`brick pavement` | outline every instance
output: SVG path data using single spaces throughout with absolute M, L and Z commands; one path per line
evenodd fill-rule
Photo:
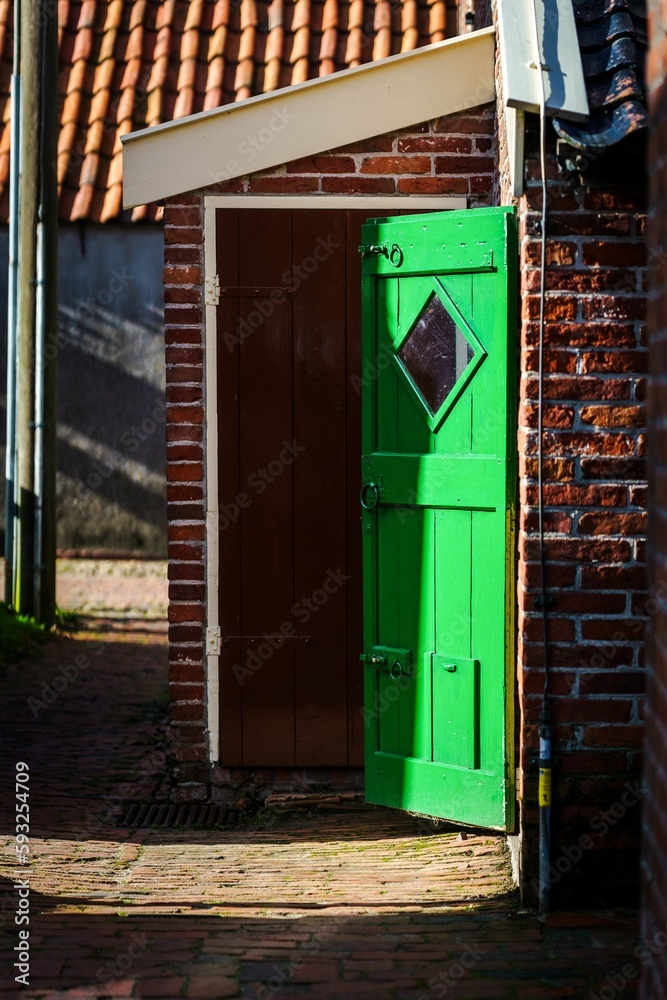
M 455 831 L 428 836 L 415 818 L 374 808 L 262 814 L 227 830 L 127 830 L 118 823 L 124 799 L 168 800 L 170 789 L 166 720 L 166 627 L 158 613 L 164 581 L 157 570 L 137 578 L 109 568 L 85 584 L 86 568 L 73 566 L 58 595 L 74 595 L 99 617 L 85 619 L 86 630 L 49 644 L 37 661 L 0 669 L 0 734 L 3 855 L 0 996 L 102 998 L 321 997 L 476 1000 L 634 997 L 636 978 L 621 988 L 631 965 L 636 970 L 636 915 L 622 911 L 553 914 L 546 923 L 518 907 L 502 839 L 485 833 L 460 839 Z M 26 868 L 13 864 L 13 767 L 18 759 L 30 765 L 30 987 L 17 987 L 11 967 L 18 942 L 16 874 L 25 877 Z

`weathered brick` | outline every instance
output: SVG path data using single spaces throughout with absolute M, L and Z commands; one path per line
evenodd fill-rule
M 469 179 L 464 177 L 457 177 L 453 178 L 442 176 L 438 177 L 426 176 L 403 177 L 398 178 L 397 186 L 399 194 L 415 194 L 419 195 L 436 194 L 464 195 L 469 193 Z
M 422 174 L 429 173 L 432 168 L 432 161 L 430 156 L 424 155 L 406 155 L 384 156 L 379 155 L 364 158 L 361 165 L 361 173 L 380 175 L 390 174 L 394 175 L 401 174 Z M 470 165 L 468 161 L 468 170 Z
M 393 177 L 385 176 L 373 176 L 344 175 L 340 176 L 323 176 L 321 183 L 321 188 L 324 193 L 361 194 L 393 194 L 396 189 L 396 182 Z
M 168 384 L 166 388 L 166 401 L 169 403 L 194 403 L 199 402 L 202 398 L 203 393 L 201 385 L 192 385 Z
M 614 671 L 598 671 L 588 674 L 584 673 L 580 676 L 579 689 L 581 696 L 590 694 L 597 695 L 640 694 L 646 690 L 646 673 L 642 670 L 616 670 Z
M 583 746 L 598 747 L 607 747 L 611 749 L 615 747 L 638 747 L 642 744 L 645 732 L 643 725 L 614 725 L 608 726 L 599 725 L 585 727 L 582 737 Z
M 625 513 L 606 511 L 604 512 L 588 512 L 580 516 L 578 526 L 580 533 L 596 535 L 644 535 L 646 531 L 646 513 Z
M 199 482 L 203 481 L 204 473 L 204 467 L 202 462 L 172 462 L 168 463 L 167 478 L 169 482 L 182 482 L 186 483 Z
M 175 603 L 172 601 L 169 606 L 168 613 L 168 621 L 176 623 L 200 622 L 205 620 L 205 607 L 201 604 L 185 604 Z
M 250 191 L 257 193 L 311 193 L 319 190 L 319 181 L 317 177 L 311 176 L 298 176 L 274 177 L 252 176 L 250 182 Z
M 645 425 L 645 413 L 643 407 L 601 405 L 582 407 L 580 414 L 582 422 L 591 424 L 597 427 L 640 427 Z
M 175 663 L 171 662 L 169 668 L 169 682 L 174 684 L 185 683 L 192 684 L 203 683 L 204 677 L 204 668 L 202 664 L 192 663 Z
M 287 174 L 298 173 L 308 174 L 313 173 L 354 173 L 356 168 L 355 161 L 351 156 L 326 154 L 311 156 L 299 159 L 287 164 Z
M 582 246 L 582 259 L 584 264 L 591 267 L 609 265 L 624 267 L 640 267 L 645 265 L 647 256 L 646 245 L 645 241 L 634 241 L 626 239 L 620 240 L 605 239 L 596 241 L 584 242 Z
M 468 136 L 454 135 L 435 135 L 431 134 L 410 137 L 398 140 L 397 147 L 399 153 L 472 153 L 472 138 Z
M 201 248 L 197 246 L 175 246 L 168 243 L 165 248 L 164 258 L 166 265 L 191 264 L 195 264 L 199 265 L 201 262 Z
M 165 228 L 169 227 L 190 228 L 199 228 L 201 221 L 201 212 L 199 206 L 181 207 L 176 207 L 169 205 L 165 207 L 164 218 L 164 222 Z

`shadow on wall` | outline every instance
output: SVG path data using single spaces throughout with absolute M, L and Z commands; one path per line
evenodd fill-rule
M 162 275 L 163 261 L 162 228 L 158 226 L 80 224 L 60 227 L 59 334 L 47 345 L 47 353 L 58 356 L 58 548 L 124 551 L 164 557 L 166 553 L 166 471 Z M 4 471 L 6 333 L 7 229 L 0 230 L 0 344 L 0 417 L 2 421 L 0 457 Z M 4 474 L 0 486 L 0 523 L 4 531 Z

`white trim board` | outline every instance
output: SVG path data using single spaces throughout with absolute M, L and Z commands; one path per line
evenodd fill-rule
M 488 28 L 365 65 L 139 131 L 122 136 L 125 209 L 202 188 L 356 142 L 487 103 L 495 100 L 494 53 L 495 29 Z
M 218 465 L 219 446 L 218 433 L 217 322 L 217 306 L 206 304 L 204 318 L 205 373 L 205 421 L 204 425 L 206 457 L 205 493 L 206 497 L 206 630 L 220 627 L 219 610 L 219 510 Z M 219 653 L 210 652 L 207 644 L 205 655 L 207 705 L 207 721 L 210 762 L 216 763 L 220 756 L 219 697 Z M 217 269 L 216 211 L 204 211 L 204 268 L 205 278 L 215 276 Z
M 205 488 L 206 500 L 206 630 L 219 628 L 219 580 L 220 564 L 218 470 L 219 466 L 217 312 L 216 305 L 206 305 L 204 317 L 205 377 L 205 418 L 204 425 L 206 456 Z M 204 278 L 214 278 L 217 268 L 217 252 L 216 208 L 293 208 L 350 209 L 361 208 L 379 212 L 422 206 L 430 211 L 466 207 L 466 199 L 426 197 L 420 198 L 329 196 L 204 196 Z M 217 763 L 220 758 L 219 678 L 220 655 L 208 649 L 208 642 L 205 652 L 205 666 L 209 763 Z
M 524 192 L 524 160 L 525 138 L 525 112 L 510 106 L 506 106 L 505 111 L 506 132 L 508 148 L 511 189 L 511 196 L 518 199 Z
M 207 195 L 204 200 L 206 209 L 224 208 L 231 209 L 314 209 L 331 210 L 335 209 L 352 210 L 372 209 L 374 211 L 423 209 L 429 211 L 467 209 L 467 196 L 392 196 L 388 195 L 370 196 L 338 195 L 267 195 L 235 194 L 233 195 Z

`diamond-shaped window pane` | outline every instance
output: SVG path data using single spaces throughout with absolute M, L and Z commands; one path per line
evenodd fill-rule
M 473 357 L 474 349 L 445 308 L 437 295 L 433 293 L 398 353 L 403 363 L 419 390 L 432 414 L 436 414 Z

